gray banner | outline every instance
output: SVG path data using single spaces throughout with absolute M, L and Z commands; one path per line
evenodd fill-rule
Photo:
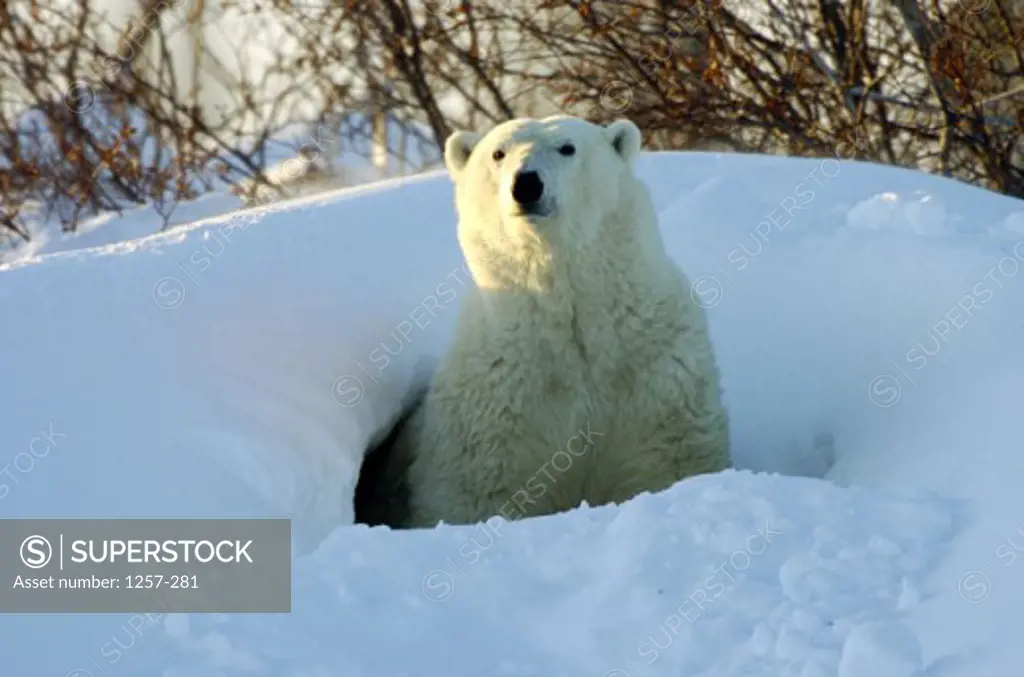
M 25 520 L 0 520 L 0 613 L 291 613 L 291 520 Z

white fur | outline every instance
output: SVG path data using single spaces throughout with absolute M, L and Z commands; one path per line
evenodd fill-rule
M 438 522 L 471 523 L 499 514 L 512 518 L 556 512 L 587 503 L 621 502 L 641 492 L 662 490 L 688 475 L 722 470 L 730 465 L 726 414 L 721 404 L 718 375 L 702 309 L 691 300 L 688 281 L 664 251 L 649 193 L 632 171 L 641 146 L 640 131 L 625 119 L 603 128 L 569 116 L 539 120 L 517 119 L 499 125 L 485 136 L 457 131 L 447 140 L 444 159 L 455 184 L 459 240 L 477 288 L 463 307 L 454 344 L 435 375 L 425 401 L 398 442 L 408 466 L 410 526 L 432 526 Z M 511 185 L 518 170 L 540 172 L 551 213 L 544 217 L 519 215 Z M 567 157 L 558 151 L 566 142 L 575 145 L 575 154 Z M 499 147 L 506 155 L 498 162 L 492 156 Z

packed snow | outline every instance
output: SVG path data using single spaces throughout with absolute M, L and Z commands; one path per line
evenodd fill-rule
M 653 191 L 667 246 L 691 277 L 693 298 L 708 309 L 730 416 L 737 470 L 687 479 L 663 493 L 532 520 L 399 532 L 353 524 L 352 496 L 363 451 L 387 431 L 448 344 L 459 305 L 471 283 L 456 243 L 450 182 L 435 172 L 213 217 L 141 239 L 117 241 L 141 227 L 130 216 L 98 226 L 79 242 L 92 247 L 32 256 L 0 268 L 0 412 L 0 517 L 291 517 L 295 534 L 291 615 L 0 615 L 2 674 L 77 677 L 478 675 L 632 677 L 950 677 L 1013 674 L 1024 658 L 1018 627 L 1024 596 L 1024 501 L 1018 423 L 1024 388 L 1020 338 L 1024 324 L 1024 203 L 933 176 L 866 163 L 698 153 L 657 153 L 644 156 L 639 171 Z

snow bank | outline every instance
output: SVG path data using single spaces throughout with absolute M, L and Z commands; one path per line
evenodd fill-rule
M 28 443 L 38 426 L 53 423 L 77 449 L 72 460 L 54 452 L 54 474 L 67 462 L 84 464 L 67 476 L 81 483 L 83 473 L 98 478 L 57 505 L 47 493 L 13 490 L 0 509 L 38 515 L 175 514 L 181 505 L 179 478 L 190 486 L 189 514 L 250 511 L 334 523 L 351 521 L 351 491 L 364 446 L 396 416 L 426 357 L 439 353 L 444 324 L 467 281 L 451 230 L 447 195 L 434 187 L 435 181 L 407 181 L 399 214 L 385 183 L 360 192 L 346 205 L 320 210 L 314 200 L 267 212 L 254 210 L 98 250 L 66 252 L 10 266 L 4 271 L 3 316 L 25 318 L 5 330 L 4 367 L 18 391 L 5 408 L 24 429 L 5 427 L 13 449 Z M 438 318 L 416 316 L 425 329 L 409 330 L 409 315 L 426 303 Z M 221 467 L 238 480 L 247 501 L 225 491 Z M 131 491 L 120 489 L 126 465 L 131 464 Z M 420 217 L 415 225 L 402 218 L 407 208 Z
M 0 643 L 12 674 L 101 675 L 229 675 L 496 674 L 893 676 L 1001 674 L 1024 658 L 1007 620 L 1024 599 L 1024 585 L 1011 568 L 1024 537 L 1012 540 L 1024 508 L 1013 480 L 1021 474 L 1015 418 L 1024 385 L 1018 338 L 1024 321 L 1024 204 L 924 174 L 860 163 L 659 152 L 640 163 L 660 211 L 667 244 L 692 277 L 694 298 L 709 308 L 740 470 L 685 481 L 663 494 L 526 522 L 400 533 L 351 525 L 351 496 L 362 449 L 388 426 L 446 345 L 467 278 L 455 241 L 450 186 L 437 173 L 218 217 L 151 238 L 32 259 L 0 270 L 0 382 L 5 383 L 0 517 L 289 516 L 297 534 L 291 616 L 179 616 L 154 618 L 46 616 L 0 617 Z

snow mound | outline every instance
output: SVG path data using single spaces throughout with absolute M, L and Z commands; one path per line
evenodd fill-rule
M 619 508 L 599 508 L 567 518 L 543 518 L 527 523 L 505 523 L 499 518 L 473 528 L 440 527 L 433 533 L 401 534 L 362 527 L 338 530 L 295 571 L 294 609 L 291 617 L 231 619 L 233 665 L 226 670 L 212 650 L 202 650 L 181 661 L 179 673 L 204 677 L 241 672 L 243 664 L 266 674 L 414 674 L 414 665 L 445 666 L 451 674 L 548 675 L 554 673 L 615 677 L 659 674 L 712 675 L 836 674 L 838 663 L 862 662 L 879 640 L 869 631 L 877 623 L 901 624 L 907 613 L 906 602 L 950 530 L 949 508 L 942 503 L 840 490 L 821 482 L 734 472 L 684 483 L 668 494 L 644 495 Z M 872 674 L 899 676 L 908 659 L 921 668 L 921 650 L 912 634 Z M 171 642 L 183 654 L 224 631 L 215 623 L 199 618 Z M 457 662 L 451 659 L 456 647 L 467 651 Z M 331 623 L 324 623 L 324 606 L 331 606 Z
M 288 616 L 0 616 L 0 647 L 10 674 L 211 676 L 257 674 L 297 676 L 451 674 L 715 675 L 944 677 L 1005 673 L 1024 658 L 1011 618 L 1024 601 L 1024 580 L 1015 569 L 1024 503 L 1015 480 L 1024 470 L 1016 425 L 1024 384 L 1019 337 L 1024 329 L 1022 203 L 933 176 L 862 163 L 734 155 L 660 153 L 644 156 L 639 170 L 652 189 L 667 246 L 691 277 L 693 298 L 709 309 L 739 470 L 687 480 L 656 496 L 534 520 L 400 533 L 351 525 L 354 484 L 365 447 L 386 432 L 446 346 L 469 279 L 456 243 L 450 185 L 438 172 L 210 218 L 151 237 L 34 257 L 0 268 L 0 381 L 3 385 L 0 517 L 291 517 L 294 531 L 293 612 Z M 93 230 L 94 242 L 135 230 L 116 220 Z

